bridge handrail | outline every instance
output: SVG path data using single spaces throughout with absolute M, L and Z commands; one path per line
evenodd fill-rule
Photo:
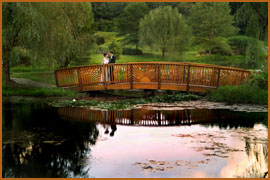
M 153 89 L 176 90 L 181 90 L 199 92 L 203 92 L 208 88 L 216 88 L 222 85 L 237 85 L 242 84 L 245 80 L 250 78 L 251 71 L 238 68 L 205 64 L 185 62 L 132 62 L 128 63 L 121 63 L 101 65 L 94 65 L 80 66 L 68 68 L 63 68 L 55 70 L 56 85 L 59 87 L 78 87 L 80 91 L 98 90 L 117 89 Z
M 218 65 L 206 64 L 200 63 L 182 62 L 160 62 L 156 61 L 158 62 L 133 62 L 121 63 L 107 64 L 110 65 L 114 65 L 135 64 L 156 64 L 179 65 L 190 65 L 198 67 L 211 67 L 215 68 L 231 70 L 235 70 L 247 72 L 251 72 L 252 71 L 240 68 L 231 67 Z M 57 71 L 69 69 L 73 69 L 89 67 L 100 66 L 104 66 L 101 64 L 96 64 L 92 65 L 77 66 L 65 68 L 59 68 L 54 71 Z

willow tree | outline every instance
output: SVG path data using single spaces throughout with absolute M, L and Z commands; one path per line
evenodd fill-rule
M 196 42 L 208 48 L 210 54 L 211 54 L 211 50 L 213 46 L 215 46 L 218 39 L 227 37 L 236 33 L 237 29 L 233 25 L 234 21 L 233 20 L 233 16 L 229 14 L 231 10 L 228 2 L 199 2 L 192 6 L 190 13 L 189 22 L 190 26 L 191 24 L 193 34 L 195 35 Z
M 51 59 L 55 61 L 55 63 L 62 67 L 67 67 L 72 60 L 76 61 L 89 55 L 89 51 L 94 41 L 92 34 L 93 34 L 93 26 L 94 20 L 91 3 L 56 3 L 52 2 L 48 3 L 13 3 L 9 2 L 7 3 L 3 3 L 3 31 L 2 35 L 3 41 L 2 47 L 3 51 L 3 80 L 5 82 L 10 80 L 10 59 L 11 53 L 14 47 L 19 46 L 28 50 L 33 56 L 37 57 L 36 59 L 39 63 L 45 59 Z
M 42 40 L 46 39 L 47 35 L 46 27 L 46 23 L 40 14 L 34 8 L 31 3 L 3 3 L 2 7 L 3 17 L 3 24 L 2 35 L 3 43 L 2 41 L 3 59 L 3 83 L 9 82 L 10 78 L 10 59 L 11 53 L 14 47 L 18 46 L 22 46 L 33 50 L 34 51 L 40 50 L 42 45 Z
M 266 2 L 244 2 L 246 3 L 242 3 L 242 5 L 237 11 L 235 15 L 236 17 L 237 24 L 244 27 L 244 31 L 245 35 L 251 36 L 266 42 L 268 38 L 268 3 Z
M 170 6 L 166 6 L 164 7 L 160 7 L 151 11 L 140 21 L 139 29 L 140 45 L 147 46 L 156 49 L 160 49 L 162 52 L 162 57 L 164 58 L 166 53 L 173 54 L 182 54 L 189 46 L 190 39 L 191 35 L 191 32 L 182 15 L 178 12 L 177 8 L 173 8 Z
M 88 57 L 93 44 L 94 44 L 94 38 L 93 34 L 94 28 L 93 26 L 94 22 L 94 16 L 93 16 L 91 3 L 53 3 L 53 10 L 50 14 L 46 13 L 47 18 L 50 26 L 49 37 L 49 41 L 47 41 L 47 45 L 50 51 L 48 54 L 51 58 L 56 59 L 57 64 L 61 67 L 67 67 L 72 61 L 76 62 Z M 46 2 L 47 6 L 51 6 L 51 3 L 47 3 Z

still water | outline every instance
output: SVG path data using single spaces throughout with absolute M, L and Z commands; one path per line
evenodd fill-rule
M 234 112 L 227 110 L 220 110 L 198 109 L 163 111 L 139 109 L 140 110 L 108 111 L 91 110 L 83 108 L 53 108 L 43 104 L 22 103 L 24 104 L 4 103 L 3 108 L 3 169 L 2 173 L 3 177 L 115 177 L 236 177 L 263 177 L 268 170 L 268 138 L 267 113 L 254 113 Z

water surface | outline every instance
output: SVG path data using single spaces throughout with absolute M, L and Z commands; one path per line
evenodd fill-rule
M 227 110 L 220 110 L 198 109 L 166 111 L 143 110 L 107 111 L 91 110 L 83 108 L 53 108 L 43 104 L 36 104 L 27 103 L 19 104 L 5 103 L 3 107 L 3 177 L 262 177 L 268 170 L 268 140 L 267 113 L 254 113 L 234 112 Z

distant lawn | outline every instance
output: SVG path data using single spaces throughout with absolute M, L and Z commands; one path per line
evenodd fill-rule
M 13 72 L 11 75 L 11 77 L 20 78 L 30 79 L 31 80 L 43 83 L 54 84 L 54 85 L 56 84 L 54 72 L 19 72 L 21 73 L 17 72 Z
M 155 55 L 121 55 L 119 60 L 118 58 L 116 61 L 116 63 L 120 63 L 137 62 L 144 62 L 161 61 L 168 61 L 167 59 L 163 59 L 161 56 Z M 103 60 L 103 55 L 101 54 L 95 54 L 91 56 L 90 63 L 88 64 L 101 64 L 102 58 Z
M 246 58 L 247 57 L 238 55 L 236 56 L 223 56 L 219 55 L 203 56 L 196 57 L 197 51 L 188 51 L 181 57 L 167 58 L 169 57 L 162 58 L 161 54 L 159 53 L 148 54 L 138 55 L 122 55 L 119 57 L 121 58 L 116 60 L 117 63 L 140 62 L 153 62 L 158 61 L 163 62 L 161 61 L 174 62 L 191 62 L 198 63 L 211 64 L 224 66 L 228 66 L 240 68 L 250 69 L 249 65 L 246 64 Z M 89 61 L 89 65 L 92 65 L 101 64 L 102 58 L 103 60 L 103 55 L 101 54 L 95 54 L 91 56 Z M 258 62 L 261 63 L 263 62 Z M 86 65 L 88 64 L 83 64 Z

